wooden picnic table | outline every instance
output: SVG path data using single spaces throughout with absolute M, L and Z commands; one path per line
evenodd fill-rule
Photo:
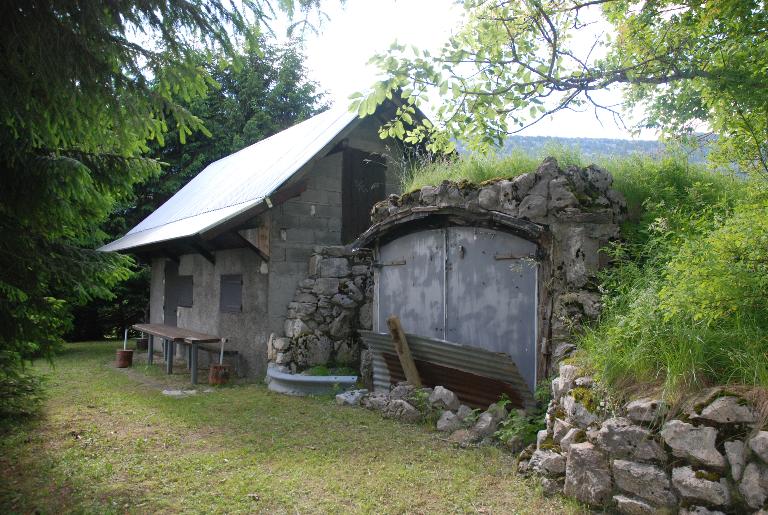
M 163 350 L 166 361 L 166 373 L 171 375 L 173 368 L 173 358 L 175 354 L 175 343 L 189 345 L 188 352 L 187 361 L 191 374 L 191 380 L 192 384 L 197 384 L 198 347 L 200 344 L 222 342 L 222 338 L 218 336 L 202 333 L 174 326 L 170 326 L 162 324 L 134 324 L 132 327 L 136 330 L 162 339 L 164 345 Z M 150 338 L 148 344 L 148 364 L 153 364 L 153 338 Z

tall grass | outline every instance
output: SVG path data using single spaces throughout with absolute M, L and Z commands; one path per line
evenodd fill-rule
M 604 382 L 619 390 L 642 388 L 650 384 L 662 388 L 668 397 L 677 397 L 708 384 L 724 384 L 768 387 L 768 194 L 765 183 L 712 171 L 701 165 L 691 165 L 681 156 L 669 155 L 656 159 L 640 156 L 616 159 L 606 158 L 597 163 L 612 172 L 615 188 L 625 195 L 630 215 L 622 227 L 622 240 L 603 250 L 612 256 L 614 264 L 600 274 L 600 288 L 603 294 L 604 309 L 600 320 L 580 337 L 580 357 Z M 409 191 L 447 179 L 479 183 L 493 178 L 510 177 L 535 170 L 544 155 L 530 156 L 520 152 L 505 158 L 472 157 L 418 167 L 403 177 L 404 190 Z M 579 153 L 563 147 L 546 149 L 564 166 L 585 164 Z
M 572 165 L 580 166 L 584 164 L 581 156 L 577 150 L 553 143 L 545 147 L 544 151 L 536 155 L 529 155 L 517 149 L 507 156 L 499 157 L 483 155 L 472 155 L 456 159 L 447 158 L 431 162 L 416 161 L 405 166 L 400 176 L 402 192 L 410 192 L 430 185 L 434 186 L 445 180 L 456 181 L 467 181 L 478 184 L 488 180 L 502 178 L 512 178 L 522 174 L 534 171 L 545 157 L 550 156 L 556 157 L 563 168 Z

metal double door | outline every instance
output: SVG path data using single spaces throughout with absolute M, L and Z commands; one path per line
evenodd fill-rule
M 399 317 L 406 332 L 508 354 L 515 362 L 521 374 L 533 392 L 536 381 L 536 344 L 538 289 L 538 265 L 536 261 L 536 244 L 509 233 L 486 228 L 452 226 L 410 233 L 379 247 L 375 271 L 376 281 L 375 331 L 386 332 L 386 319 L 393 314 Z

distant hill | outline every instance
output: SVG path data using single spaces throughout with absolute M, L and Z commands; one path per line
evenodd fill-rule
M 576 138 L 533 136 L 512 136 L 508 137 L 499 153 L 505 155 L 518 151 L 530 155 L 539 156 L 545 154 L 547 149 L 554 147 L 561 147 L 578 150 L 587 161 L 598 163 L 607 157 L 625 157 L 638 154 L 642 155 L 659 156 L 663 154 L 665 149 L 665 144 L 658 141 L 599 138 Z M 705 162 L 708 153 L 706 147 L 689 151 L 689 161 L 694 162 Z

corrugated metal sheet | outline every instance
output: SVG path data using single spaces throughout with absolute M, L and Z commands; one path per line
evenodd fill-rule
M 355 121 L 357 115 L 349 112 L 345 106 L 329 110 L 209 165 L 177 193 L 123 237 L 102 247 L 101 251 L 117 251 L 199 234 L 262 202 Z
M 440 379 L 440 384 L 455 392 L 463 402 L 478 407 L 485 407 L 489 404 L 498 400 L 502 393 L 506 393 L 517 407 L 531 408 L 535 403 L 533 396 L 511 357 L 503 353 L 497 353 L 474 347 L 456 344 L 451 342 L 407 334 L 408 345 L 426 386 L 437 386 L 429 381 L 430 377 Z M 373 371 L 374 389 L 379 390 L 388 390 L 391 385 L 404 379 L 390 335 L 367 331 L 360 331 L 362 338 L 373 352 Z

